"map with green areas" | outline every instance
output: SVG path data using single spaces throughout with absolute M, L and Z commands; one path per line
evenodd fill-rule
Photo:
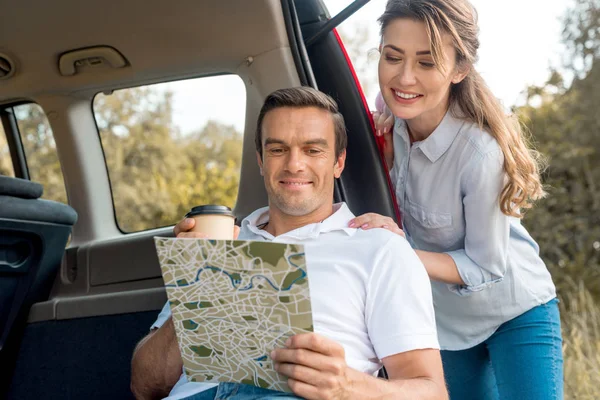
M 290 392 L 286 378 L 274 370 L 269 354 L 275 347 L 284 347 L 285 340 L 293 335 L 313 331 L 312 315 L 305 257 L 303 246 L 271 242 L 162 238 L 156 237 L 155 243 L 186 374 L 189 381 L 206 382 L 232 382 L 249 384 L 270 389 Z

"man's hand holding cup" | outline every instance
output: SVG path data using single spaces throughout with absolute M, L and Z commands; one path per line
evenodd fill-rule
M 192 208 L 192 210 L 186 214 L 185 218 L 178 223 L 174 228 L 174 233 L 177 238 L 198 238 L 209 239 L 230 240 L 237 239 L 239 234 L 240 228 L 234 224 L 236 218 L 228 207 L 212 205 L 205 205 Z

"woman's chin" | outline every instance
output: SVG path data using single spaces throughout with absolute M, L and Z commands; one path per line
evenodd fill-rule
M 400 119 L 407 120 L 413 119 L 413 118 L 417 117 L 420 113 L 420 111 L 416 109 L 412 109 L 409 107 L 393 107 L 395 108 L 391 110 L 394 116 Z

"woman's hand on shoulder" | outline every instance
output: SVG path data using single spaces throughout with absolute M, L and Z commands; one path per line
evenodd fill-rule
M 405 238 L 405 234 L 403 231 L 392 218 L 375 213 L 367 213 L 357 217 L 356 217 L 349 222 L 349 227 L 354 228 L 366 230 L 374 228 L 381 228 L 386 229 L 393 233 L 397 234 Z

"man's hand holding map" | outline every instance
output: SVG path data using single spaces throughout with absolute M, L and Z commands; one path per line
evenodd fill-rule
M 312 317 L 304 250 L 302 246 L 268 242 L 253 241 L 155 238 L 155 242 L 187 378 L 191 381 L 230 382 L 239 382 L 276 390 L 289 391 L 286 378 L 275 371 L 269 355 L 274 348 L 283 347 L 289 337 L 300 333 L 313 332 Z

